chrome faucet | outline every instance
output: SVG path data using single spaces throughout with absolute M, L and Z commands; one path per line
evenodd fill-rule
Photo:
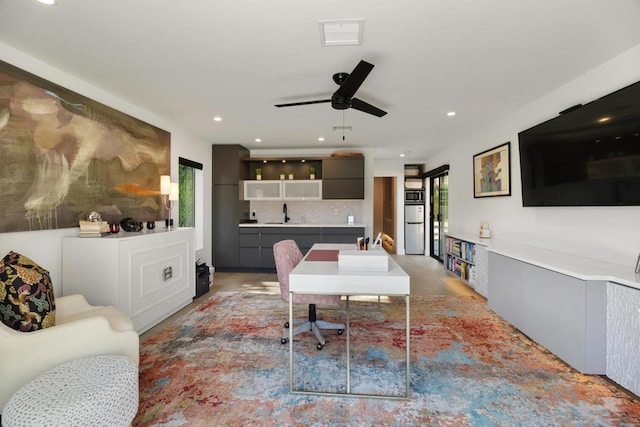
M 283 205 L 284 223 L 286 223 L 291 219 L 287 214 L 287 205 L 285 202 Z

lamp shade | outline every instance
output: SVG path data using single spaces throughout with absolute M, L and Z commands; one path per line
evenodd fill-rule
M 160 194 L 165 195 L 169 195 L 171 191 L 171 187 L 170 176 L 168 175 L 162 175 L 160 178 Z
M 169 200 L 176 201 L 180 200 L 179 199 L 179 184 L 177 183 L 171 183 L 170 186 Z

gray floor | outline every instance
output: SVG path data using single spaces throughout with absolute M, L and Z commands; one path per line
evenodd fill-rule
M 411 290 L 411 295 L 479 295 L 461 280 L 448 274 L 441 263 L 431 257 L 419 255 L 391 255 L 410 276 Z M 241 291 L 278 294 L 280 292 L 276 274 L 252 273 L 231 273 L 215 272 L 214 281 L 209 293 L 223 291 Z
M 411 295 L 475 295 L 482 297 L 461 280 L 447 273 L 442 264 L 429 256 L 415 255 L 391 255 L 410 276 Z M 276 273 L 249 273 L 227 272 L 215 272 L 213 282 L 208 293 L 196 299 L 192 303 L 175 314 L 171 318 L 181 315 L 195 306 L 205 301 L 215 292 L 248 292 L 270 294 L 281 294 Z M 165 323 L 161 322 L 145 334 L 155 331 Z

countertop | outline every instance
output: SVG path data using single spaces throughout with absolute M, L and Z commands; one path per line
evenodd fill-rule
M 592 259 L 585 258 L 556 251 L 519 243 L 495 239 L 481 239 L 469 233 L 463 233 L 447 232 L 446 235 L 482 245 L 487 247 L 488 251 L 497 254 L 512 258 L 553 271 L 587 281 L 606 281 L 620 284 L 640 290 L 640 274 L 636 274 L 633 266 L 625 266 Z
M 333 228 L 338 227 L 351 228 L 362 227 L 366 226 L 363 224 L 329 224 L 321 223 L 323 224 L 313 223 L 295 223 L 289 222 L 287 223 L 240 223 L 238 227 L 311 227 L 324 228 L 331 227 Z

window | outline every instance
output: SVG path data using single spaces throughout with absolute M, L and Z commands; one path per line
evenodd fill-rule
M 203 181 L 202 164 L 180 157 L 179 160 L 179 227 L 194 227 L 196 231 L 196 249 L 202 248 L 204 244 L 203 239 Z

